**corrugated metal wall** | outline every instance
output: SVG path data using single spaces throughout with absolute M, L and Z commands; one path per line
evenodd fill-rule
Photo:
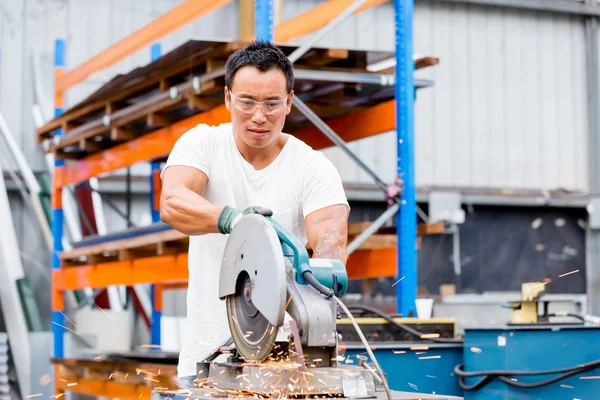
M 583 26 L 579 17 L 422 1 L 416 4 L 414 53 L 440 56 L 441 64 L 420 72 L 418 76 L 434 79 L 436 87 L 420 90 L 416 104 L 416 164 L 417 184 L 423 186 L 459 186 L 525 188 L 564 188 L 576 190 L 586 189 L 586 122 Z M 64 0 L 24 1 L 0 0 L 0 42 L 1 46 L 0 107 L 34 166 L 40 169 L 43 165 L 34 143 L 30 105 L 33 97 L 31 58 L 38 60 L 44 77 L 47 115 L 52 114 L 52 55 L 55 38 L 67 39 L 67 66 L 74 67 L 177 4 L 181 0 L 108 0 L 100 2 L 89 0 Z M 394 50 L 394 26 L 392 4 L 388 3 L 350 18 L 317 45 L 323 46 L 384 50 Z M 230 39 L 237 37 L 237 23 L 223 24 L 226 17 L 237 21 L 237 3 L 232 3 L 164 39 L 162 43 L 164 53 L 191 37 Z M 352 148 L 387 180 L 391 180 L 395 172 L 395 135 L 391 133 L 352 144 Z M 67 104 L 74 104 L 119 72 L 124 72 L 149 61 L 149 50 L 143 50 L 68 91 Z M 370 182 L 368 178 L 336 149 L 326 151 L 348 182 Z M 285 0 L 284 20 L 306 10 L 321 2 L 315 0 Z

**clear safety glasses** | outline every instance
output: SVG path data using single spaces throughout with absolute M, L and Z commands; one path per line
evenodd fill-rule
M 255 111 L 258 106 L 260 106 L 265 114 L 270 115 L 275 114 L 281 111 L 286 107 L 288 98 L 287 96 L 283 99 L 267 100 L 262 102 L 258 102 L 254 100 L 246 98 L 241 98 L 236 96 L 230 91 L 229 91 L 231 98 L 231 103 L 239 110 L 245 113 L 251 114 Z

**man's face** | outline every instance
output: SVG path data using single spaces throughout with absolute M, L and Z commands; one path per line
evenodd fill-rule
M 235 133 L 241 139 L 251 148 L 264 148 L 277 139 L 284 126 L 286 117 L 291 109 L 292 101 L 292 93 L 288 94 L 286 88 L 286 79 L 284 73 L 278 69 L 273 69 L 266 72 L 261 72 L 253 66 L 246 66 L 239 69 L 235 75 L 231 88 L 225 88 L 225 98 L 226 106 L 230 112 Z

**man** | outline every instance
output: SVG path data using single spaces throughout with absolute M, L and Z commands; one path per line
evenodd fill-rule
M 225 87 L 225 103 L 233 122 L 215 127 L 199 125 L 185 133 L 176 143 L 162 173 L 161 219 L 175 229 L 190 235 L 186 338 L 179 359 L 178 376 L 188 381 L 195 376 L 195 363 L 204 358 L 230 335 L 224 302 L 218 298 L 219 275 L 223 252 L 229 234 L 243 214 L 254 213 L 271 216 L 313 249 L 313 257 L 338 259 L 346 264 L 347 224 L 349 207 L 338 171 L 327 158 L 295 137 L 281 132 L 292 106 L 294 78 L 292 65 L 283 52 L 270 43 L 254 42 L 245 48 L 231 55 L 226 64 Z

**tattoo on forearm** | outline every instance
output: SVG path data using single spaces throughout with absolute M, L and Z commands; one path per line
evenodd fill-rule
M 332 228 L 329 228 L 325 233 L 320 236 L 313 252 L 313 257 L 317 258 L 338 259 L 345 263 L 345 251 L 344 247 L 340 241 L 340 236 L 338 232 Z
M 329 212 L 324 216 L 314 221 L 313 224 L 314 225 L 327 221 L 336 221 L 345 216 L 346 214 L 346 207 L 344 206 L 337 206 Z

